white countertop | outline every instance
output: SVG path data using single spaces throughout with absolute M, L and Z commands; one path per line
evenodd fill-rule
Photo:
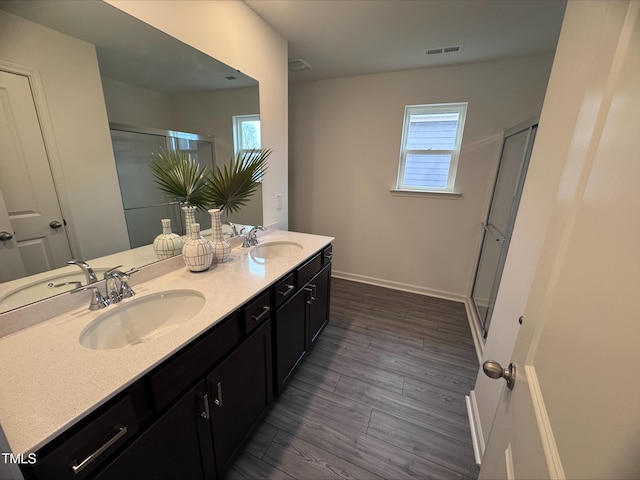
M 255 295 L 273 283 L 305 259 L 331 242 L 334 238 L 284 231 L 277 231 L 260 238 L 262 244 L 274 241 L 289 241 L 299 243 L 303 248 L 299 255 L 257 262 L 249 253 L 250 249 L 234 248 L 227 262 L 212 266 L 207 272 L 193 273 L 182 268 L 135 286 L 136 299 L 151 293 L 175 289 L 192 289 L 204 294 L 206 303 L 203 309 L 193 318 L 169 334 L 143 343 L 113 350 L 91 350 L 80 345 L 78 339 L 83 329 L 93 320 L 116 306 L 97 311 L 89 311 L 87 305 L 0 339 L 0 422 L 13 453 L 27 453 L 35 451 L 124 389 Z

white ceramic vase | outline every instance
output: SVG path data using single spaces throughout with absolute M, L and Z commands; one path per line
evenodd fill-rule
M 221 263 L 225 261 L 229 258 L 231 251 L 231 245 L 224 237 L 222 230 L 221 213 L 220 209 L 212 209 L 208 211 L 211 216 L 211 221 L 212 237 L 211 244 L 214 255 L 214 262 Z
M 163 233 L 156 237 L 153 242 L 153 248 L 156 255 L 160 259 L 166 259 L 182 253 L 183 242 L 182 238 L 177 234 L 171 231 L 171 219 L 161 219 Z
M 197 222 L 187 227 L 190 232 L 189 236 L 185 239 L 182 252 L 186 267 L 191 271 L 195 272 L 199 272 L 207 270 L 213 262 L 213 250 L 209 242 L 200 235 L 200 226 Z
M 181 206 L 184 213 L 185 219 L 185 235 L 188 239 L 190 235 L 190 226 L 196 223 L 195 216 L 196 206 Z

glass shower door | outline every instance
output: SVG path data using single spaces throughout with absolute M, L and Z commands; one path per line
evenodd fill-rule
M 483 226 L 484 230 L 481 252 L 479 257 L 472 294 L 472 299 L 484 339 L 487 335 L 513 228 L 537 128 L 537 123 L 505 133 L 501 157 L 488 216 Z

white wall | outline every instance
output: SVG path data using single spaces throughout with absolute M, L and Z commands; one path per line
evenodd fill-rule
M 173 117 L 171 95 L 143 88 L 124 82 L 102 77 L 102 83 L 104 96 L 109 122 L 121 123 L 131 126 L 164 129 L 173 129 L 172 124 Z
M 274 150 L 269 163 L 269 172 L 263 183 L 263 220 L 266 225 L 277 221 L 283 229 L 288 228 L 288 104 L 287 41 L 268 25 L 245 4 L 237 1 L 209 1 L 107 0 L 112 5 L 258 80 L 259 86 L 263 146 Z M 282 194 L 284 202 L 282 210 L 276 210 L 275 194 Z
M 2 37 L 0 44 L 0 60 L 11 62 L 38 72 L 44 94 L 40 114 L 55 182 L 70 238 L 73 254 L 88 259 L 128 249 L 129 245 L 119 191 L 96 55 L 94 46 L 0 10 L 0 30 Z
M 552 59 L 551 55 L 457 66 L 424 69 L 326 80 L 290 86 L 290 225 L 292 230 L 336 236 L 334 270 L 340 276 L 431 294 L 460 299 L 468 296 L 476 263 L 483 220 L 487 208 L 501 146 L 502 130 L 538 114 L 541 108 Z M 463 194 L 457 199 L 429 196 L 394 196 L 388 190 L 395 187 L 405 105 L 456 102 L 469 103 L 455 189 Z

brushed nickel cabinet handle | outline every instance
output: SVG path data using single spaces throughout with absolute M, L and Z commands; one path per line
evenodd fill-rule
M 286 284 L 286 289 L 281 291 L 276 291 L 277 294 L 282 296 L 285 297 L 292 293 L 295 287 L 296 286 L 292 285 Z
M 208 395 L 206 394 L 199 394 L 201 395 L 201 399 L 203 403 L 203 410 L 204 411 L 200 412 L 200 416 L 206 420 L 209 420 L 210 416 L 210 410 L 209 406 Z
M 217 383 L 217 397 L 218 398 L 214 399 L 214 404 L 219 407 L 221 408 L 223 406 L 222 399 L 222 388 L 221 381 Z
M 126 426 L 119 425 L 115 427 L 117 429 L 117 433 L 109 440 L 93 453 L 86 457 L 82 462 L 71 465 L 74 474 L 78 474 L 109 448 L 113 445 L 128 432 Z
M 254 321 L 258 323 L 260 322 L 269 315 L 270 310 L 270 306 L 265 305 L 264 307 L 263 305 L 263 312 L 258 315 L 252 315 L 251 317 Z

